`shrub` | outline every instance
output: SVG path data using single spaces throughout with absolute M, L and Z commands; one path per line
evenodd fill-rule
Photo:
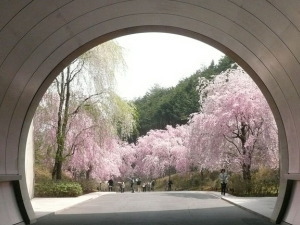
M 272 169 L 266 168 L 260 168 L 260 169 L 254 172 L 252 176 L 252 194 L 258 196 L 276 196 L 278 195 L 279 183 L 279 179 L 280 175 L 279 174 L 279 170 Z
M 80 184 L 82 188 L 83 193 L 89 193 L 94 192 L 99 190 L 99 185 L 101 184 L 95 180 L 91 179 L 89 180 L 83 179 L 77 182 L 81 183 Z
M 234 195 L 239 196 L 246 196 L 250 194 L 248 192 L 249 188 L 249 183 L 244 180 L 241 174 L 231 174 L 231 175 L 229 178 L 227 188 L 228 192 Z M 220 186 L 220 182 L 217 183 L 219 183 L 218 185 Z
M 51 173 L 46 169 L 42 166 L 38 164 L 35 164 L 34 169 L 35 177 L 35 181 L 38 182 L 45 182 L 51 180 Z
M 71 182 L 61 181 L 57 182 L 51 181 L 47 181 L 49 182 L 41 182 L 36 184 L 35 187 L 35 196 L 38 197 L 76 197 L 83 194 L 82 188 L 80 184 L 75 182 Z
M 251 177 L 251 181 L 244 181 L 241 174 L 232 174 L 229 179 L 228 186 L 228 192 L 234 195 L 239 196 L 277 196 L 278 194 L 279 182 L 279 170 L 272 169 L 268 168 L 261 168 L 255 171 L 252 171 Z

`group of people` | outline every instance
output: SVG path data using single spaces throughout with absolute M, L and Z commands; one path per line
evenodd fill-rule
M 129 178 L 130 180 L 131 188 L 131 192 L 134 193 L 135 191 L 135 183 L 137 187 L 137 192 L 155 191 L 154 190 L 155 180 L 152 180 L 148 182 L 144 181 L 143 183 L 140 178 L 136 178 L 136 179 L 132 177 L 133 178 Z
M 131 177 L 130 179 L 129 177 L 131 192 L 134 193 L 135 191 L 135 182 L 137 187 L 137 192 L 155 191 L 154 190 L 155 180 L 154 180 L 147 182 L 142 182 L 140 178 L 136 178 Z M 229 176 L 226 172 L 225 169 L 221 169 L 221 171 L 219 175 L 219 178 L 221 186 L 221 195 L 225 195 L 228 181 Z M 112 178 L 110 178 L 107 183 L 108 185 L 108 190 L 109 192 L 113 191 L 114 182 Z M 119 181 L 121 182 L 118 182 L 120 192 L 123 193 L 125 192 L 125 182 L 123 181 Z M 169 180 L 166 186 L 166 190 L 171 191 L 172 189 L 172 184 L 173 184 L 171 180 Z
M 108 191 L 111 192 L 113 191 L 114 182 L 112 178 L 110 178 L 107 183 L 108 185 Z M 125 192 L 125 182 L 123 181 L 119 181 L 121 182 L 117 182 L 119 186 L 120 192 L 123 193 Z
M 135 192 L 135 183 L 137 187 L 137 189 L 136 191 L 139 192 L 144 191 L 142 192 L 150 191 L 154 191 L 155 180 L 154 180 L 147 182 L 142 182 L 140 178 L 135 178 L 131 177 L 133 178 L 129 178 L 131 191 L 133 193 Z M 125 188 L 126 186 L 124 181 L 119 181 L 117 183 L 119 187 L 119 191 L 122 193 L 126 192 L 125 191 Z M 113 179 L 111 177 L 107 182 L 109 192 L 113 191 L 114 183 Z
M 165 186 L 165 190 L 168 191 L 172 191 L 172 187 L 173 183 L 172 180 L 168 180 L 167 182 L 166 180 Z

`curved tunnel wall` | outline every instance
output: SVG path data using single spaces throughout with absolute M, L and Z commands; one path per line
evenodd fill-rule
M 219 49 L 239 63 L 254 79 L 266 97 L 274 113 L 279 130 L 281 161 L 281 177 L 280 194 L 271 220 L 279 222 L 283 220 L 291 224 L 300 224 L 300 215 L 298 215 L 300 194 L 300 153 L 299 149 L 300 111 L 300 47 L 300 11 L 300 2 L 296 0 L 215 0 L 92 0 L 88 1 L 80 0 L 47 0 L 43 1 L 15 0 L 2 0 L 0 5 L 0 126 L 0 224 L 30 223 L 35 219 L 26 189 L 24 165 L 26 138 L 34 111 L 40 99 L 56 75 L 74 58 L 90 48 L 112 38 L 132 33 L 152 31 L 175 33 L 191 37 L 205 42 Z

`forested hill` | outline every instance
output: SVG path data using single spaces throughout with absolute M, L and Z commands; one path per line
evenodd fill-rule
M 163 88 L 156 85 L 144 96 L 135 100 L 134 103 L 136 106 L 139 117 L 138 137 L 144 135 L 151 129 L 164 129 L 168 125 L 176 126 L 177 124 L 181 125 L 187 122 L 190 114 L 199 111 L 199 96 L 196 89 L 199 77 L 204 77 L 211 79 L 213 75 L 219 74 L 229 68 L 233 62 L 229 57 L 225 56 L 215 65 L 213 61 L 209 67 L 199 70 L 194 74 L 189 77 L 182 80 L 175 87 L 169 88 Z

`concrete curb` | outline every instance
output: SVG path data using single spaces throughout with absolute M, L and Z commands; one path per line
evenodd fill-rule
M 240 208 L 252 213 L 265 219 L 269 221 L 270 221 L 270 218 L 267 216 L 263 215 L 248 208 L 236 203 L 235 202 L 231 200 L 226 198 L 227 197 L 221 197 L 221 199 L 227 202 Z
M 272 212 L 274 209 L 277 197 L 238 197 L 231 195 L 227 193 L 226 196 L 221 195 L 221 193 L 217 192 L 208 192 L 206 193 L 221 199 L 231 204 L 250 212 L 256 215 L 264 218 L 269 221 L 271 220 L 271 216 Z

